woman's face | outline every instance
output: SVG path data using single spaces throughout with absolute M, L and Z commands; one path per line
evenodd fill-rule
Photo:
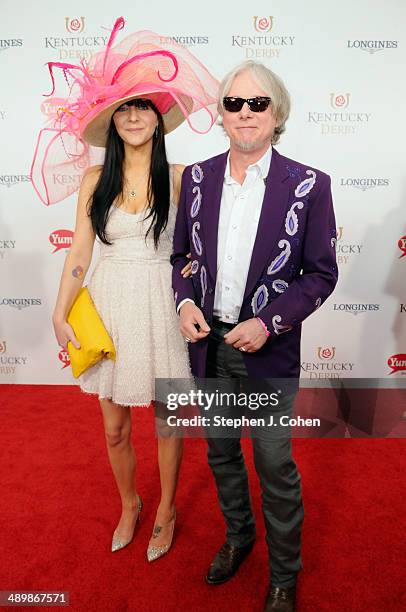
M 158 119 L 156 114 L 150 105 L 150 100 L 143 98 L 135 98 L 124 103 L 117 109 L 113 115 L 113 119 L 117 132 L 124 142 L 133 146 L 141 146 L 152 139 L 155 129 L 158 124 Z

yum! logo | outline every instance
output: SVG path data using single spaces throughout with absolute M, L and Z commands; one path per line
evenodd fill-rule
M 393 370 L 389 373 L 390 375 L 400 371 L 402 372 L 406 372 L 406 353 L 402 354 L 401 353 L 392 356 L 388 359 L 387 363 L 389 367 Z
M 406 236 L 404 236 L 398 240 L 398 246 L 402 253 L 403 254 L 398 257 L 400 258 L 404 258 L 402 257 L 406 256 Z
M 61 361 L 63 365 L 62 369 L 64 369 L 70 365 L 70 359 L 68 351 L 64 349 L 61 349 L 58 354 L 58 357 L 60 361 Z
M 64 229 L 59 229 L 61 230 L 56 230 L 52 232 L 49 236 L 49 240 L 52 246 L 55 247 L 52 253 L 56 252 L 63 249 L 69 249 L 72 244 L 74 233 L 73 231 Z
M 272 16 L 266 17 L 262 17 L 254 16 L 253 18 L 254 26 L 255 30 L 262 33 L 271 31 L 273 26 L 273 18 Z

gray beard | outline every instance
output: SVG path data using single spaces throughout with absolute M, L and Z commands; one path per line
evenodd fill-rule
M 265 144 L 266 141 L 255 141 L 251 142 L 239 141 L 234 141 L 233 143 L 235 147 L 241 151 L 252 151 L 257 149 L 261 147 Z

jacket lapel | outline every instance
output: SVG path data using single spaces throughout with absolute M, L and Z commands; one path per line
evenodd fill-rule
M 203 197 L 203 225 L 204 243 L 206 251 L 206 257 L 207 267 L 214 284 L 215 284 L 217 275 L 217 257 L 218 235 L 219 215 L 223 186 L 226 163 L 227 162 L 228 150 L 225 153 L 213 159 L 209 167 L 209 172 L 207 187 L 202 195 Z
M 244 300 L 251 293 L 262 273 L 265 266 L 270 261 L 273 250 L 277 250 L 277 241 L 280 234 L 281 228 L 286 216 L 289 199 L 289 184 L 287 180 L 289 176 L 288 170 L 284 165 L 281 156 L 273 147 L 270 169 L 267 179 L 265 193 L 260 216 L 245 289 Z

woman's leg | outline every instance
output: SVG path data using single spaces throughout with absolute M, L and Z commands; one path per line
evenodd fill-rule
M 160 473 L 161 491 L 161 499 L 157 511 L 153 532 L 148 546 L 147 555 L 149 561 L 156 560 L 168 551 L 172 543 L 175 520 L 175 498 L 179 473 L 183 450 L 183 439 L 176 436 L 176 432 L 172 431 L 162 419 L 156 418 L 157 431 L 158 437 L 158 461 Z
M 122 514 L 115 533 L 123 542 L 131 539 L 138 515 L 138 498 L 135 485 L 135 474 L 136 460 L 131 441 L 131 415 L 130 408 L 121 406 L 107 399 L 102 399 L 100 403 L 102 411 L 109 459 L 122 502 Z
M 170 436 L 172 437 L 158 436 L 158 461 L 160 474 L 161 492 L 161 499 L 157 510 L 156 519 L 156 523 L 161 525 L 167 523 L 173 518 L 175 510 L 175 498 L 179 473 L 183 451 L 183 439 L 180 437 Z

